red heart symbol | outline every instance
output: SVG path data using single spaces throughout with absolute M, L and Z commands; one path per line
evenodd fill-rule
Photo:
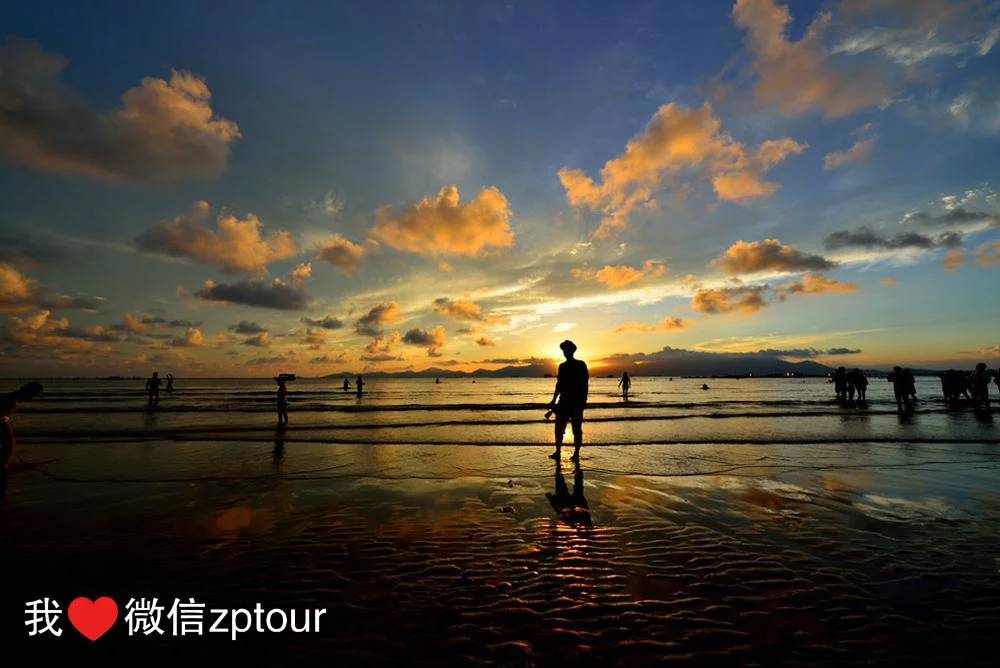
M 78 597 L 71 602 L 68 608 L 68 617 L 72 625 L 84 636 L 94 642 L 105 634 L 114 624 L 118 615 L 118 608 L 116 603 L 112 598 L 104 596 L 92 601 L 85 597 Z

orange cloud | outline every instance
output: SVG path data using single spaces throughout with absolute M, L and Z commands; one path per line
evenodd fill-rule
M 709 289 L 698 290 L 692 299 L 691 307 L 697 311 L 712 314 L 725 314 L 738 312 L 749 315 L 759 311 L 766 303 L 765 294 L 767 290 L 767 286 L 750 286 Z
M 962 267 L 965 261 L 965 255 L 964 251 L 958 250 L 952 250 L 945 254 L 941 263 L 944 269 L 949 272 L 953 272 Z
M 185 71 L 172 71 L 169 81 L 151 76 L 123 94 L 121 108 L 102 114 L 89 107 L 75 90 L 59 79 L 68 61 L 59 55 L 46 52 L 33 42 L 10 37 L 0 48 L 0 102 L 0 155 L 9 162 L 36 170 L 113 181 L 166 181 L 217 176 L 225 171 L 229 155 L 229 144 L 241 136 L 237 124 L 216 116 L 210 104 L 211 94 L 204 80 Z
M 321 248 L 318 259 L 328 262 L 345 274 L 352 274 L 358 270 L 367 251 L 363 246 L 354 243 L 344 238 L 339 234 L 335 234 L 332 239 Z
M 601 283 L 610 288 L 622 288 L 645 279 L 661 277 L 666 274 L 668 270 L 662 260 L 646 260 L 640 268 L 635 268 L 623 265 L 616 266 L 608 265 L 599 270 L 589 269 L 572 269 L 572 275 L 578 279 L 596 281 Z
M 655 193 L 664 187 L 669 178 L 686 169 L 705 168 L 712 182 L 717 196 L 720 200 L 742 201 L 772 194 L 779 186 L 763 182 L 762 174 L 792 154 L 802 152 L 807 147 L 790 139 L 772 140 L 761 145 L 753 155 L 748 154 L 743 144 L 721 131 L 721 123 L 707 102 L 699 109 L 690 109 L 670 102 L 660 107 L 643 131 L 629 141 L 621 155 L 605 163 L 601 170 L 599 184 L 578 169 L 562 168 L 558 173 L 571 207 L 600 211 L 604 216 L 594 238 L 608 238 L 627 227 L 633 210 L 656 206 Z
M 612 330 L 616 333 L 634 332 L 643 333 L 665 332 L 685 329 L 690 323 L 678 317 L 665 317 L 660 321 L 652 325 L 648 325 L 636 322 L 628 322 Z
M 265 275 L 269 264 L 294 257 L 298 252 L 294 241 L 288 232 L 275 232 L 265 239 L 262 235 L 263 225 L 254 213 L 241 220 L 231 214 L 221 213 L 216 220 L 216 229 L 210 229 L 205 224 L 209 216 L 210 206 L 207 202 L 199 201 L 194 203 L 189 213 L 161 223 L 136 238 L 136 245 L 140 250 L 190 259 L 219 266 L 224 272 Z
M 403 342 L 411 345 L 420 346 L 426 348 L 429 356 L 434 357 L 441 356 L 439 349 L 446 344 L 446 332 L 443 326 L 438 326 L 430 331 L 416 328 L 408 330 L 402 338 Z
M 824 157 L 824 169 L 828 171 L 853 163 L 866 161 L 870 156 L 876 138 L 869 136 L 872 131 L 872 124 L 868 123 L 851 134 L 862 136 L 851 147 L 844 151 L 838 152 L 831 152 Z
M 434 300 L 434 309 L 437 313 L 451 317 L 457 320 L 482 321 L 486 319 L 482 314 L 480 306 L 467 299 L 462 299 L 452 300 L 445 297 Z
M 896 280 L 890 277 L 886 277 L 880 282 L 882 286 L 889 287 L 893 287 L 897 285 Z
M 385 206 L 376 212 L 376 223 L 370 232 L 372 237 L 398 250 L 426 255 L 455 255 L 478 256 L 492 249 L 510 248 L 514 242 L 514 233 L 510 227 L 511 211 L 507 199 L 497 187 L 482 189 L 472 201 L 462 203 L 457 185 L 447 185 L 434 197 L 428 197 L 397 213 Z
M 25 275 L 12 265 L 5 262 L 0 262 L 0 313 L 11 313 L 24 312 L 37 309 L 68 309 L 73 308 L 95 310 L 104 302 L 102 298 L 82 296 L 69 296 L 56 293 L 39 285 L 37 281 Z
M 996 241 L 984 243 L 977 248 L 976 253 L 976 263 L 981 266 L 992 267 L 1000 265 L 1000 240 Z
M 766 239 L 762 241 L 748 242 L 740 240 L 735 243 L 720 257 L 712 262 L 728 274 L 748 274 L 765 271 L 784 271 L 825 270 L 834 267 L 833 263 L 818 255 L 805 253 L 791 246 L 786 246 L 776 239 Z
M 850 69 L 838 68 L 831 60 L 824 43 L 825 34 L 832 16 L 828 13 L 819 14 L 799 41 L 791 42 L 785 33 L 792 20 L 788 8 L 771 0 L 737 0 L 733 10 L 734 22 L 748 32 L 748 45 L 757 79 L 754 92 L 758 103 L 763 106 L 772 106 L 785 115 L 794 116 L 816 111 L 832 118 L 847 116 L 863 109 L 877 106 L 890 96 L 888 87 L 876 71 L 857 66 Z
M 806 274 L 801 280 L 790 282 L 776 289 L 781 295 L 798 294 L 816 295 L 823 294 L 849 294 L 857 292 L 859 288 L 858 284 L 841 282 L 822 275 Z
M 381 303 L 372 308 L 368 313 L 357 320 L 355 325 L 355 329 L 358 334 L 375 337 L 382 334 L 382 326 L 393 323 L 401 313 L 401 309 L 395 301 L 390 301 Z
M 311 278 L 312 272 L 311 263 L 301 263 L 291 271 L 288 275 L 289 280 L 291 283 L 300 284 L 305 282 Z

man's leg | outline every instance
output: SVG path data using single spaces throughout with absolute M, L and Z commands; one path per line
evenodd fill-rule
M 561 447 L 563 440 L 567 421 L 565 416 L 557 409 L 555 423 L 555 434 L 554 432 L 556 450 L 548 457 L 558 460 L 561 455 Z
M 575 461 L 579 461 L 579 452 L 583 442 L 582 423 L 582 412 L 573 416 L 571 421 L 574 441 L 574 454 L 572 458 Z

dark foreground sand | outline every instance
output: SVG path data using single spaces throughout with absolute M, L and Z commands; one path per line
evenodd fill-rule
M 248 665 L 288 664 L 323 656 L 340 663 L 609 664 L 881 664 L 996 665 L 1000 610 L 1000 446 L 995 443 L 596 447 L 585 450 L 582 491 L 591 512 L 557 515 L 545 494 L 555 491 L 555 468 L 540 447 L 409 446 L 149 442 L 81 445 L 26 445 L 7 483 L 0 519 L 2 582 L 0 638 L 8 654 L 43 661 L 52 654 L 144 661 L 156 659 L 248 661 Z M 131 596 L 194 597 L 213 606 L 328 608 L 320 634 L 193 638 L 128 637 L 121 623 L 94 645 L 69 630 L 60 638 L 26 638 L 22 602 L 47 595 L 66 603 L 77 595 L 111 595 L 122 605 Z M 575 484 L 568 460 L 562 469 L 569 492 Z

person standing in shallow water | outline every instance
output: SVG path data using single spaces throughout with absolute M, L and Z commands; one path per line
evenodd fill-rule
M 279 376 L 274 379 L 278 386 L 276 400 L 277 398 L 277 421 L 279 426 L 283 426 L 288 424 L 287 400 L 287 387 L 285 378 Z
M 159 393 L 162 380 L 158 377 L 158 372 L 154 371 L 151 377 L 147 380 L 145 388 L 147 395 L 147 405 L 151 408 L 157 406 L 159 401 Z
M 589 388 L 589 373 L 585 362 L 573 358 L 577 348 L 572 341 L 566 340 L 559 344 L 567 361 L 559 364 L 556 384 L 550 406 L 555 412 L 555 439 L 556 449 L 549 458 L 560 459 L 561 449 L 567 423 L 571 424 L 574 440 L 574 451 L 573 460 L 578 461 L 583 438 L 582 428 L 583 414 L 587 401 Z
M 42 385 L 36 382 L 32 382 L 24 385 L 16 391 L 0 396 L 0 476 L 6 470 L 16 442 L 11 417 L 17 406 L 18 401 L 24 401 L 33 399 L 42 392 Z
M 360 398 L 363 394 L 363 390 L 364 382 L 362 376 L 358 375 L 356 379 L 356 395 Z
M 629 398 L 628 397 L 631 386 L 631 380 L 627 372 L 623 372 L 622 378 L 620 380 L 618 384 L 622 391 L 622 396 L 624 401 L 628 402 Z

